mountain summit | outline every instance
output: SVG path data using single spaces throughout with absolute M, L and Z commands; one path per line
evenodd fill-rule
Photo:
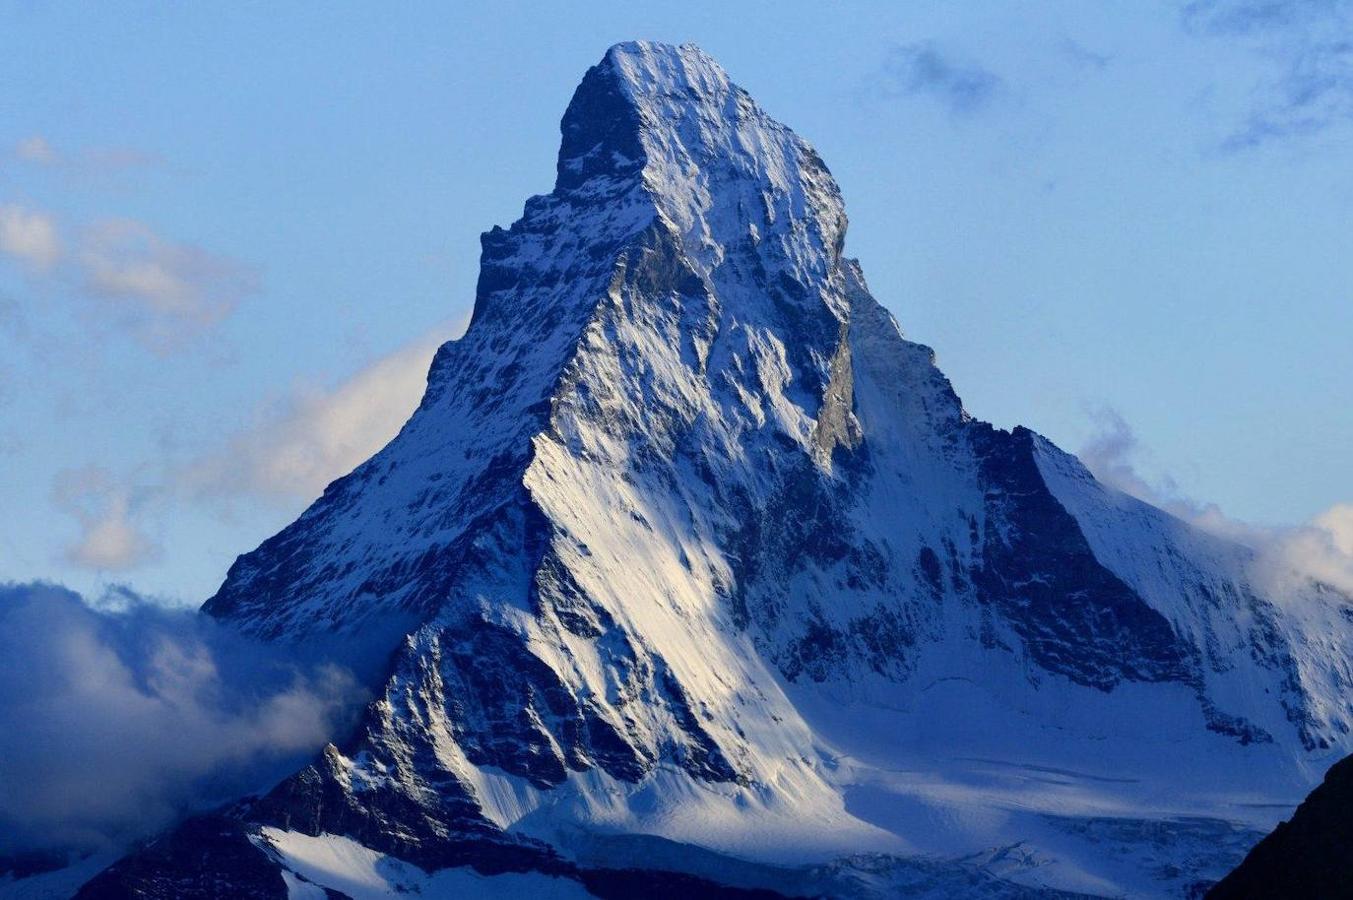
M 109 870 L 85 889 L 90 897 L 162 890 L 198 897 L 234 877 L 236 896 L 308 896 L 303 890 L 539 892 L 833 895 L 1177 894 L 1222 874 L 1271 821 L 1272 805 L 1295 801 L 1350 740 L 1348 598 L 1310 582 L 1279 598 L 1257 589 L 1249 553 L 1098 483 L 1076 459 L 1027 429 L 1005 432 L 970 418 L 926 347 L 907 340 L 845 252 L 846 215 L 837 183 L 812 147 L 767 115 L 699 49 L 641 42 L 616 45 L 585 75 L 564 116 L 555 190 L 527 201 L 521 220 L 485 234 L 473 319 L 464 337 L 438 350 L 420 407 L 390 445 L 329 488 L 297 521 L 236 562 L 205 612 L 252 634 L 283 642 L 329 641 L 351 657 L 384 661 L 358 732 L 270 792 L 188 826 Z

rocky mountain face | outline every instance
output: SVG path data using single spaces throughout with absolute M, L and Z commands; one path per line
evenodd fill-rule
M 1282 822 L 1251 851 L 1240 866 L 1207 893 L 1208 900 L 1260 900 L 1279 897 L 1344 898 L 1353 894 L 1353 756 L 1334 764 L 1321 783 L 1298 808 L 1290 820 Z
M 581 891 L 606 896 L 722 889 L 798 895 L 1183 893 L 1220 876 L 1332 755 L 1350 748 L 1349 599 L 1315 583 L 1278 598 L 1257 589 L 1249 553 L 1098 483 L 1077 460 L 1026 428 L 1007 432 L 970 418 L 927 347 L 907 340 L 844 252 L 846 217 L 839 189 L 819 156 L 692 46 L 618 44 L 585 76 L 564 116 L 555 190 L 529 200 L 518 223 L 486 233 L 473 319 L 465 336 L 439 349 L 420 408 L 388 447 L 331 486 L 297 521 L 238 560 L 204 611 L 253 634 L 284 642 L 331 640 L 390 659 L 358 732 L 265 795 L 193 824 L 99 876 L 86 896 L 206 896 L 236 878 L 232 896 L 371 896 L 432 885 L 438 871 L 469 866 L 479 890 Z

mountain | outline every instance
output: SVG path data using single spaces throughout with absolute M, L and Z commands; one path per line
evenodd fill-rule
M 1348 757 L 1331 767 L 1324 780 L 1296 810 L 1290 821 L 1283 821 L 1251 851 L 1241 865 L 1207 893 L 1208 900 L 1241 900 L 1249 898 L 1299 897 L 1328 900 L 1353 896 L 1353 794 L 1353 757 Z
M 400 891 L 684 896 L 755 890 L 783 895 L 1183 895 L 1221 877 L 1334 756 L 1350 750 L 1350 599 L 1310 581 L 1281 596 L 1264 595 L 1249 552 L 1097 482 L 1079 461 L 1028 429 L 1000 430 L 970 417 L 928 348 L 907 339 L 844 251 L 847 220 L 840 192 L 822 159 L 696 48 L 634 42 L 613 47 L 584 77 L 564 115 L 555 190 L 527 201 L 521 220 L 486 233 L 472 321 L 464 337 L 438 350 L 420 407 L 389 446 L 334 484 L 294 523 L 237 561 L 204 612 L 254 635 L 281 642 L 327 641 L 352 658 L 388 658 L 359 731 L 265 794 L 189 824 L 96 877 L 83 896 L 381 896 Z

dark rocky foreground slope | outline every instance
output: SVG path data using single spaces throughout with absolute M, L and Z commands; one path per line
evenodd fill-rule
M 1264 898 L 1307 898 L 1311 900 L 1332 900 L 1353 897 L 1353 756 L 1332 766 L 1324 780 L 1297 809 L 1290 820 L 1282 822 L 1251 851 L 1240 866 L 1207 893 L 1208 900 L 1260 900 Z

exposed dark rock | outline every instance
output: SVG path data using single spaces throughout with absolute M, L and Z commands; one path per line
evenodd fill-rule
M 1290 820 L 1281 823 L 1255 846 L 1237 868 L 1208 891 L 1207 900 L 1274 900 L 1278 898 L 1301 898 L 1305 900 L 1336 900 L 1353 897 L 1353 757 L 1348 757 L 1331 767 L 1320 785 L 1298 807 Z
M 1033 433 L 1020 427 L 1010 434 L 982 425 L 972 431 L 986 484 L 987 526 L 983 537 L 984 565 L 972 573 L 980 601 L 997 609 L 1024 641 L 1030 655 L 1043 668 L 1101 690 L 1109 690 L 1122 680 L 1198 682 L 1189 650 L 1164 617 L 1096 559 L 1077 523 L 1048 490 L 1034 460 Z
M 250 840 L 250 829 L 236 819 L 221 813 L 190 819 L 171 832 L 105 870 L 81 888 L 76 897 L 80 900 L 221 900 L 228 897 L 243 900 L 286 900 L 288 892 L 280 869 L 267 853 Z

